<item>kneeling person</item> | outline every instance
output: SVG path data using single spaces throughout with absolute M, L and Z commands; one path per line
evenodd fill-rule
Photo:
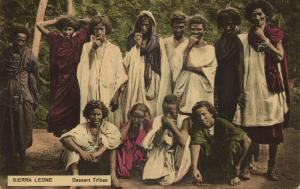
M 66 171 L 71 166 L 73 175 L 86 174 L 99 174 L 108 175 L 116 170 L 110 170 L 110 167 L 114 167 L 116 166 L 111 164 L 110 157 L 111 150 L 119 146 L 121 140 L 121 136 L 118 128 L 111 123 L 104 120 L 108 116 L 108 111 L 103 102 L 97 100 L 93 100 L 88 102 L 83 111 L 83 115 L 87 120 L 87 122 L 77 125 L 75 128 L 61 136 L 61 141 L 65 147 L 66 163 Z
M 191 135 L 191 140 L 192 168 L 193 175 L 197 182 L 203 182 L 202 173 L 204 178 L 214 179 L 223 177 L 230 178 L 230 185 L 236 185 L 240 184 L 240 169 L 244 167 L 245 162 L 243 162 L 248 151 L 251 141 L 245 132 L 228 121 L 224 119 L 217 117 L 213 105 L 206 101 L 203 101 L 196 103 L 192 109 L 192 115 L 190 121 L 191 125 L 189 132 Z
M 117 171 L 119 176 L 124 177 L 130 177 L 134 170 L 138 175 L 142 173 L 144 165 L 147 159 L 146 150 L 142 146 L 142 142 L 144 138 L 152 126 L 152 122 L 150 120 L 150 111 L 146 105 L 142 103 L 136 103 L 131 109 L 128 114 L 129 121 L 121 125 L 120 129 L 121 133 L 121 137 L 122 143 L 117 150 Z
M 153 121 L 152 128 L 145 137 L 143 141 L 143 147 L 148 150 L 148 159 L 145 165 L 143 175 L 143 180 L 147 180 L 158 181 L 162 185 L 169 185 L 174 183 L 180 181 L 187 172 L 189 168 L 191 163 L 189 146 L 190 138 L 188 134 L 188 130 L 183 121 L 187 116 L 178 115 L 178 98 L 174 95 L 168 95 L 164 98 L 162 106 L 163 110 L 163 115 L 155 117 Z

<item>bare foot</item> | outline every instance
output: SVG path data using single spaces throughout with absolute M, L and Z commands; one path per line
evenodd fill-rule
M 111 179 L 112 184 L 111 182 L 111 184 L 112 188 L 121 189 L 122 188 L 118 179 L 116 176 L 112 176 Z
M 235 186 L 240 185 L 240 181 L 239 177 L 235 176 L 237 177 L 235 177 L 230 180 L 230 184 L 231 186 Z

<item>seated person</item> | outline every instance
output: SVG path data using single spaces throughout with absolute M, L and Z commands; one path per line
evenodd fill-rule
M 192 115 L 190 119 L 190 127 L 189 131 L 191 138 L 192 169 L 192 173 L 198 184 L 206 179 L 211 179 L 230 178 L 230 185 L 240 185 L 240 179 L 239 179 L 241 168 L 245 167 L 246 163 L 246 159 L 245 158 L 249 148 L 251 141 L 245 132 L 228 121 L 222 118 L 216 117 L 216 113 L 212 104 L 206 101 L 201 101 L 196 103 L 192 109 Z
M 145 163 L 147 159 L 146 151 L 141 145 L 142 142 L 147 133 L 152 127 L 152 122 L 148 120 L 150 120 L 150 112 L 148 108 L 145 104 L 141 103 L 136 103 L 131 109 L 128 114 L 129 121 L 121 125 L 120 129 L 121 133 L 121 139 L 122 143 L 117 149 L 117 172 L 119 176 L 124 177 L 130 177 L 134 170 L 137 175 L 141 175 Z
M 64 146 L 66 165 L 66 171 L 71 166 L 73 175 L 77 175 L 81 174 L 88 175 L 98 174 L 103 175 L 108 175 L 116 170 L 111 170 L 110 171 L 111 167 L 115 167 L 115 165 L 110 165 L 116 162 L 110 161 L 111 150 L 117 148 L 121 142 L 121 136 L 119 130 L 116 126 L 104 120 L 108 115 L 108 110 L 102 102 L 97 100 L 93 100 L 88 102 L 83 111 L 83 114 L 87 121 L 87 122 L 78 125 L 70 131 L 62 135 L 60 139 Z
M 185 116 L 178 115 L 178 98 L 174 95 L 168 95 L 164 98 L 162 106 L 163 110 L 163 115 L 160 115 L 154 118 L 152 126 L 152 129 L 148 132 L 143 141 L 143 147 L 148 150 L 148 159 L 145 165 L 143 173 L 143 181 L 158 181 L 162 185 L 169 185 L 176 182 L 180 181 L 183 177 L 188 171 L 191 163 L 189 146 L 190 138 L 188 134 L 188 128 L 183 126 L 183 120 L 187 117 Z

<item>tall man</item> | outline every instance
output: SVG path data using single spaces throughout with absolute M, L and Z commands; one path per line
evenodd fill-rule
M 238 31 L 241 20 L 238 10 L 231 8 L 226 8 L 219 11 L 217 17 L 217 23 L 219 28 L 223 31 L 222 36 L 218 40 L 215 45 L 216 54 L 218 65 L 216 73 L 215 82 L 216 95 L 217 99 L 217 103 L 218 110 L 220 117 L 224 118 L 230 121 L 232 121 L 236 108 L 239 99 L 243 98 L 244 93 L 243 90 L 243 80 L 244 74 L 243 70 L 244 66 L 243 59 L 243 47 L 241 42 L 238 36 Z
M 287 121 L 285 116 L 288 110 L 288 99 L 289 95 L 288 90 L 287 61 L 284 49 L 284 44 L 287 34 L 280 29 L 269 26 L 268 22 L 271 18 L 272 14 L 272 5 L 264 0 L 259 0 L 248 4 L 245 11 L 245 16 L 252 25 L 248 33 L 240 36 L 244 49 L 244 60 L 245 68 L 244 85 L 245 97 L 244 108 L 238 108 L 234 119 L 235 123 L 242 125 L 245 130 L 254 143 L 265 144 L 269 144 L 269 158 L 267 175 L 272 180 L 278 180 L 278 176 L 275 170 L 275 165 L 277 150 L 279 143 L 283 142 L 282 128 Z
M 183 63 L 183 54 L 188 44 L 189 40 L 184 35 L 186 29 L 187 23 L 187 15 L 179 11 L 175 11 L 172 16 L 171 19 L 171 25 L 173 33 L 173 36 L 165 39 L 165 46 L 168 59 L 170 66 L 172 81 L 172 90 L 173 90 L 176 80 L 180 73 L 182 69 Z
M 189 146 L 190 140 L 190 136 L 188 135 L 188 131 L 187 124 L 183 123 L 186 116 L 178 115 L 178 98 L 174 95 L 168 95 L 164 98 L 162 106 L 163 110 L 163 114 L 158 116 L 154 118 L 152 128 L 147 134 L 144 139 L 142 144 L 144 148 L 148 150 L 148 159 L 145 165 L 143 175 L 143 180 L 151 180 L 158 181 L 162 185 L 169 185 L 176 182 L 180 181 L 189 169 L 191 163 Z
M 37 61 L 30 50 L 27 46 L 28 36 L 29 38 L 29 32 L 26 27 L 22 26 L 15 27 L 12 37 L 13 39 L 13 45 L 2 52 L 0 60 L 0 138 L 0 172 L 3 173 L 2 169 L 7 172 L 7 168 L 13 165 L 22 166 L 16 164 L 17 157 L 23 164 L 24 161 L 26 149 L 32 145 L 32 138 L 33 116 L 34 111 L 38 104 L 38 98 L 37 84 L 38 76 Z M 14 170 L 9 169 L 9 173 L 14 174 Z
M 92 40 L 83 46 L 83 50 L 78 68 L 77 75 L 79 81 L 80 91 L 80 106 L 82 110 L 87 102 L 91 100 L 99 100 L 103 102 L 105 106 L 110 107 L 111 112 L 108 116 L 108 121 L 118 125 L 122 124 L 123 116 L 122 111 L 117 107 L 121 88 L 121 85 L 126 82 L 127 78 L 123 65 L 122 55 L 119 47 L 110 42 L 106 37 L 106 34 L 110 33 L 111 29 L 111 25 L 107 16 L 99 16 L 99 15 L 92 18 L 89 25 L 92 33 Z M 80 122 L 84 122 L 85 120 L 82 113 Z
M 79 29 L 79 25 L 78 20 L 72 17 L 61 16 L 61 17 L 46 21 L 37 23 L 37 27 L 42 33 L 48 37 L 50 49 L 49 53 L 50 57 L 49 65 L 50 67 L 50 90 L 49 113 L 48 131 L 54 133 L 54 135 L 59 136 L 63 133 L 75 127 L 79 123 L 80 107 L 80 95 L 78 81 L 76 76 L 77 68 L 79 62 L 83 44 L 86 42 L 88 34 L 88 27 L 84 27 L 80 31 L 75 33 L 75 31 Z M 47 27 L 52 25 L 56 26 L 61 32 L 50 31 Z M 85 19 L 84 22 L 88 22 L 88 19 Z
M 163 41 L 156 32 L 156 23 L 154 17 L 150 11 L 141 11 L 137 18 L 133 31 L 129 35 L 127 43 L 127 56 L 125 57 L 124 64 L 128 71 L 127 98 L 125 108 L 125 112 L 128 112 L 135 103 L 144 103 L 150 110 L 151 116 L 154 117 L 162 112 L 161 104 L 163 99 L 167 94 L 171 94 L 171 82 L 170 69 Z

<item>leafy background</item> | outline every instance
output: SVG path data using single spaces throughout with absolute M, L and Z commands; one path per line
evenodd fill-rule
M 220 35 L 216 23 L 216 16 L 219 9 L 229 5 L 239 9 L 242 14 L 249 0 L 132 0 L 128 1 L 124 0 L 74 0 L 75 9 L 77 17 L 92 16 L 97 12 L 108 15 L 113 25 L 113 31 L 108 37 L 111 41 L 120 46 L 123 53 L 125 52 L 125 47 L 127 35 L 132 29 L 136 16 L 140 10 L 150 10 L 154 15 L 158 24 L 157 31 L 162 37 L 171 36 L 171 31 L 169 19 L 173 11 L 177 10 L 181 10 L 188 15 L 201 14 L 205 16 L 208 21 L 209 25 L 205 39 L 213 44 Z M 300 104 L 300 58 L 299 54 L 300 50 L 300 29 L 299 25 L 300 21 L 300 2 L 297 0 L 271 0 L 274 7 L 274 15 L 271 21 L 272 23 L 285 29 L 289 34 L 289 71 L 291 83 L 292 99 L 291 123 L 296 128 L 300 128 L 300 112 L 297 108 Z M 0 52 L 9 45 L 9 35 L 15 23 L 28 24 L 33 35 L 37 10 L 39 4 L 39 0 L 0 0 Z M 47 125 L 47 114 L 49 91 L 48 43 L 45 38 L 42 38 L 39 56 L 40 82 L 41 99 L 39 107 L 35 117 L 35 128 L 45 128 Z M 49 0 L 46 12 L 45 20 L 51 19 L 60 15 L 66 14 L 67 0 Z M 243 20 L 241 28 L 243 32 L 247 32 L 248 23 L 243 16 Z M 32 44 L 32 36 L 29 44 Z

